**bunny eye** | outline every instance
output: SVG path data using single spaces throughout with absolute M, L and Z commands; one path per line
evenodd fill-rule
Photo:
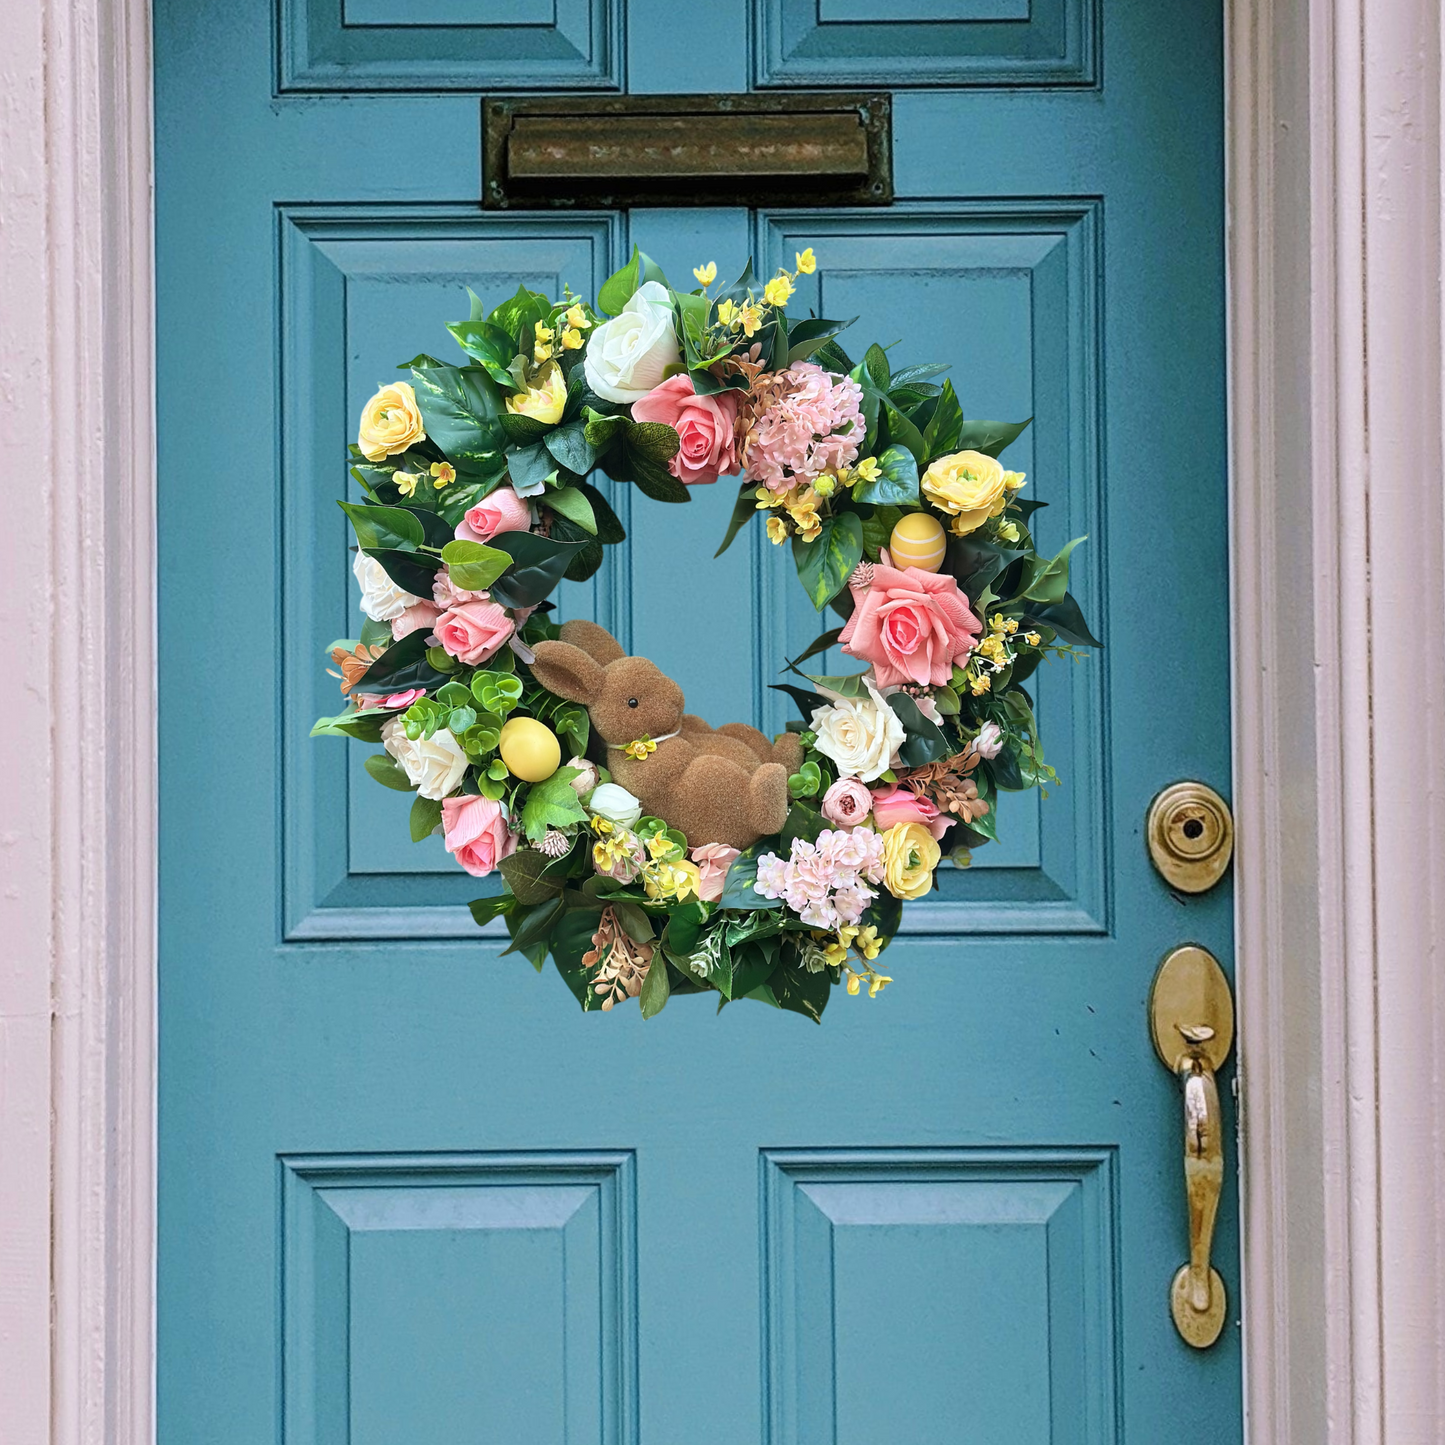
M 633 697 L 627 700 L 628 707 L 633 709 L 637 708 L 639 704 L 637 698 Z

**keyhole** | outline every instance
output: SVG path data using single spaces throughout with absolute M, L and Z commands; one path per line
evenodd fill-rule
M 1182 828 L 1184 835 L 1191 840 L 1196 840 L 1204 833 L 1204 824 L 1198 819 L 1192 818 L 1185 821 Z

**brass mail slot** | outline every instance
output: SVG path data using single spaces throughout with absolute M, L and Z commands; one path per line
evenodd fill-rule
M 793 93 L 784 95 L 553 97 L 488 100 L 483 103 L 483 206 L 489 209 L 720 205 L 886 205 L 892 201 L 891 144 L 891 98 L 886 94 Z

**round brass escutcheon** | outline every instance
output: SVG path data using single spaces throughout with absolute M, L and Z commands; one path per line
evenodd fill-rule
M 1215 885 L 1226 871 L 1232 855 L 1234 836 L 1232 813 L 1223 798 L 1207 785 L 1194 781 L 1176 783 L 1158 794 L 1149 808 L 1146 831 L 1151 859 L 1158 872 L 1174 888 L 1186 893 L 1202 893 Z
M 1210 1299 L 1208 1308 L 1202 1312 L 1196 1311 L 1189 1299 L 1189 1265 L 1180 1267 L 1173 1280 L 1170 1293 L 1171 1312 L 1178 1331 L 1186 1343 L 1197 1349 L 1205 1349 L 1214 1344 L 1221 1334 L 1227 1311 L 1227 1294 L 1223 1280 L 1216 1270 L 1210 1268 Z
M 1216 958 L 1207 950 L 1191 943 L 1172 950 L 1162 961 L 1153 981 L 1149 1002 L 1151 1036 L 1160 1061 L 1176 1076 L 1184 1067 L 1193 1050 L 1216 1072 L 1222 1068 L 1231 1051 L 1235 1028 L 1233 1000 L 1227 980 Z

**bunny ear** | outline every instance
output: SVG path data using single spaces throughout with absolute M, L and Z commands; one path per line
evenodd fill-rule
M 547 640 L 536 644 L 534 661 L 529 665 L 533 676 L 547 690 L 570 701 L 589 706 L 601 697 L 605 680 L 604 668 L 598 661 L 580 648 L 567 642 Z
M 560 631 L 561 640 L 579 648 L 604 666 L 624 656 L 624 650 L 614 637 L 603 627 L 593 622 L 582 619 L 575 619 L 562 624 Z

